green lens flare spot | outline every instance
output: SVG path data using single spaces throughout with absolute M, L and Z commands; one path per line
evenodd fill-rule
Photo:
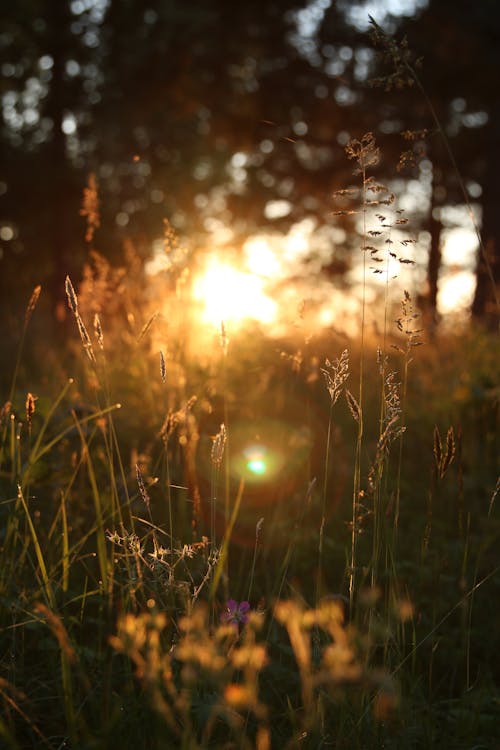
M 264 460 L 259 458 L 248 460 L 247 465 L 247 469 L 252 473 L 256 475 L 263 475 L 266 471 L 266 464 Z

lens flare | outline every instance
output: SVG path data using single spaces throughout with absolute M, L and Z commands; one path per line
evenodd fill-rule
M 238 474 L 245 477 L 248 482 L 272 481 L 277 476 L 283 465 L 283 457 L 278 447 L 259 442 L 248 444 L 235 455 L 233 467 Z
M 246 461 L 246 469 L 253 475 L 258 476 L 262 476 L 266 473 L 268 466 L 266 459 L 266 455 L 267 451 L 265 447 L 261 446 L 250 446 L 243 451 Z
M 253 473 L 259 475 L 263 475 L 266 470 L 266 466 L 265 462 L 261 459 L 254 459 L 247 462 L 247 468 Z

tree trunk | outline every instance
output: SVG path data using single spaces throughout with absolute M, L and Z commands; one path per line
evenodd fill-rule
M 440 206 L 436 199 L 436 190 L 439 185 L 441 175 L 440 171 L 433 164 L 433 178 L 431 186 L 431 193 L 428 222 L 428 228 L 430 235 L 430 243 L 427 267 L 427 290 L 419 299 L 419 303 L 422 313 L 423 321 L 429 335 L 432 336 L 439 320 L 437 305 L 439 275 L 441 266 L 441 240 L 442 224 L 437 210 Z
M 441 234 L 442 226 L 440 218 L 437 216 L 439 207 L 436 201 L 436 189 L 437 185 L 436 172 L 435 168 L 433 168 L 434 173 L 431 191 L 430 215 L 429 219 L 430 241 L 430 245 L 427 272 L 428 288 L 428 312 L 431 324 L 435 325 L 438 320 L 437 302 L 438 292 L 438 282 L 441 263 Z
M 499 297 L 500 293 L 500 202 L 498 180 L 500 172 L 500 105 L 491 107 L 490 114 L 490 122 L 488 126 L 488 137 L 483 147 L 486 158 L 485 174 L 482 183 L 483 192 L 482 207 L 482 222 L 481 233 L 484 252 L 479 247 L 476 273 L 476 288 L 471 311 L 473 318 L 481 322 L 489 329 L 494 331 L 498 330 L 500 319 Z

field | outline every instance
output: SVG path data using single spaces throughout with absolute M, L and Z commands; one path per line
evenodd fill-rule
M 2 164 L 0 190 L 0 750 L 498 750 L 500 746 L 500 431 L 498 175 L 500 171 L 500 110 L 498 98 L 500 3 L 459 0 L 264 0 L 247 3 L 84 0 L 3 3 L 0 39 Z
M 97 254 L 78 290 L 66 279 L 67 308 L 63 342 L 48 348 L 43 339 L 43 294 L 36 288 L 19 325 L 16 348 L 5 362 L 0 438 L 1 534 L 1 745 L 7 748 L 269 748 L 456 748 L 493 750 L 500 735 L 498 511 L 498 354 L 496 337 L 462 322 L 436 330 L 424 329 L 408 292 L 395 288 L 380 315 L 378 335 L 363 324 L 351 339 L 335 330 L 310 330 L 301 319 L 288 337 L 269 338 L 263 325 L 206 329 L 201 338 L 188 316 L 185 298 L 171 278 L 164 288 L 163 313 L 152 314 L 150 280 L 134 259 L 118 274 Z

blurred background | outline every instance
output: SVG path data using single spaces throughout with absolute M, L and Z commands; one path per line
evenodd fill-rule
M 372 0 L 366 3 L 349 0 L 257 0 L 247 3 L 163 0 L 20 0 L 3 3 L 1 27 L 0 307 L 10 335 L 16 336 L 29 293 L 37 283 L 43 285 L 44 336 L 58 339 L 68 312 L 64 297 L 64 277 L 69 274 L 77 286 L 85 276 L 85 267 L 101 258 L 118 270 L 133 254 L 135 274 L 160 297 L 173 282 L 186 284 L 205 321 L 255 319 L 280 334 L 304 313 L 315 328 L 332 326 L 347 331 L 358 310 L 361 254 L 355 214 L 333 215 L 347 206 L 334 193 L 360 183 L 344 150 L 350 140 L 372 131 L 382 154 L 373 175 L 397 196 L 393 209 L 408 218 L 404 237 L 394 228 L 393 243 L 412 242 L 395 271 L 417 300 L 428 326 L 447 316 L 476 319 L 495 329 L 498 315 L 491 278 L 499 279 L 498 195 L 500 112 L 497 79 L 500 49 L 500 7 L 495 0 Z M 423 85 L 409 87 L 395 72 L 394 61 L 370 37 L 370 14 L 385 31 L 407 41 L 408 60 Z M 386 281 L 371 273 L 369 299 L 374 305 Z M 487 272 L 471 216 L 480 230 L 492 273 Z M 460 178 L 453 166 L 443 132 L 459 166 Z

